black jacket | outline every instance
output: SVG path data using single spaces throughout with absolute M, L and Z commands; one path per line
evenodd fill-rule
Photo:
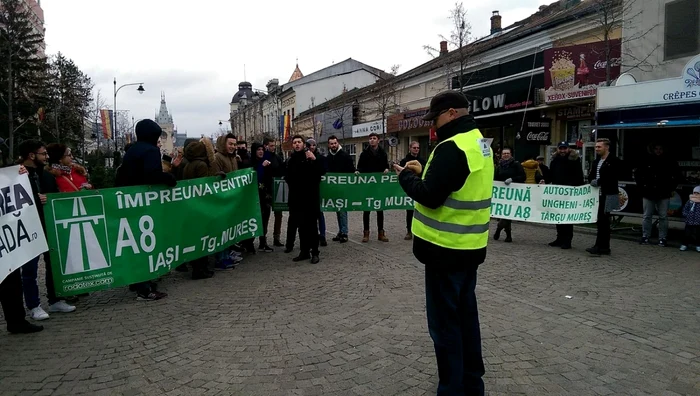
M 420 157 L 414 157 L 410 152 L 400 161 L 399 165 L 404 168 L 409 161 L 417 160 L 421 165 L 423 170 L 425 169 L 426 164 L 426 160 Z M 418 176 L 422 176 L 422 174 Z
M 382 147 L 379 146 L 375 152 L 369 147 L 362 152 L 357 163 L 357 171 L 364 173 L 380 173 L 390 168 L 387 154 Z
M 44 206 L 41 202 L 39 195 L 40 194 L 58 193 L 59 191 L 55 177 L 48 172 L 45 171 L 43 167 L 39 168 L 31 167 L 26 167 L 34 199 L 37 206 L 37 210 L 43 227 L 45 230 L 45 221 L 43 207 Z
M 250 168 L 251 166 L 251 158 L 250 154 L 247 150 L 241 149 L 237 149 L 237 153 L 241 159 L 238 164 L 238 169 Z
M 635 173 L 635 180 L 637 185 L 641 190 L 643 198 L 655 200 L 670 198 L 673 192 L 681 181 L 681 176 L 680 169 L 677 162 L 665 155 L 658 156 L 656 155 L 650 155 L 640 164 Z
M 602 166 L 600 172 L 600 177 L 598 180 L 598 187 L 600 187 L 602 195 L 617 195 L 619 192 L 618 188 L 620 168 L 621 164 L 620 160 L 611 154 L 609 154 Z M 594 162 L 589 172 L 588 179 L 590 182 L 596 179 L 597 169 L 599 163 L 601 159 L 598 157 Z
M 137 141 L 125 154 L 121 165 L 117 170 L 115 187 L 119 187 L 143 185 L 166 185 L 171 187 L 176 185 L 176 179 L 174 175 L 163 171 L 161 160 L 161 152 L 157 146 L 157 142 L 162 131 L 151 129 L 146 131 L 141 131 L 137 130 Z
M 317 214 L 320 209 L 320 186 L 321 178 L 325 173 L 322 162 L 317 159 L 312 161 L 307 159 L 303 150 L 292 154 L 287 163 L 287 172 L 285 179 L 289 189 L 288 198 L 288 203 L 290 211 L 302 211 Z
M 545 183 L 550 184 L 569 186 L 580 186 L 584 184 L 584 178 L 582 166 L 578 151 L 574 150 L 570 150 L 569 154 L 562 156 L 557 153 L 550 163 L 550 178 L 545 177 Z
M 329 149 L 329 153 L 326 157 L 327 167 L 328 172 L 335 173 L 355 173 L 355 167 L 354 162 L 352 158 L 346 151 L 341 148 L 340 147 L 334 155 Z
M 517 160 L 513 160 L 508 163 L 504 165 L 496 166 L 494 173 L 494 180 L 502 182 L 510 178 L 515 183 L 524 183 L 526 179 L 526 175 L 523 166 Z
M 434 150 L 431 164 L 424 176 L 424 181 L 409 170 L 404 170 L 399 176 L 399 181 L 406 194 L 417 202 L 429 208 L 435 209 L 443 205 L 450 194 L 461 189 L 470 173 L 467 158 L 454 142 L 447 142 L 438 145 Z M 460 250 L 441 247 L 418 237 L 414 237 L 413 250 L 415 257 L 423 264 L 438 267 L 457 269 L 462 268 L 466 265 L 478 265 L 484 262 L 486 255 L 486 248 L 474 250 Z M 478 127 L 471 115 L 454 120 L 438 129 L 436 134 L 441 142 L 459 133 L 465 133 Z

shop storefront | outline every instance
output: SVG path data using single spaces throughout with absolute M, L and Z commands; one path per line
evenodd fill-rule
M 382 136 L 383 134 L 383 127 L 386 128 L 386 124 L 380 119 L 356 125 L 352 125 L 352 131 L 350 137 L 341 142 L 344 150 L 353 158 L 356 164 L 362 151 L 368 144 L 368 136 L 372 133 L 376 133 Z
M 515 158 L 522 161 L 542 154 L 546 145 L 550 144 L 551 136 L 551 124 L 543 110 L 547 107 L 537 104 L 537 92 L 544 87 L 544 77 L 542 72 L 533 72 L 533 74 L 494 84 L 478 86 L 474 88 L 468 87 L 464 93 L 470 103 L 469 110 L 475 118 L 484 137 L 494 139 L 492 146 L 495 152 L 499 154 L 501 147 L 511 147 L 514 151 Z M 543 137 L 540 133 L 544 131 L 541 126 L 545 122 L 549 124 L 546 130 L 546 139 L 533 138 L 528 140 L 528 134 Z
M 552 107 L 551 114 L 554 118 L 553 126 L 555 138 L 554 142 L 567 141 L 571 148 L 578 149 L 581 156 L 583 169 L 585 174 L 595 158 L 595 135 L 590 127 L 594 124 L 595 112 L 595 98 L 599 87 L 607 85 L 608 79 L 614 80 L 619 76 L 621 64 L 621 41 L 617 39 L 606 43 L 602 41 L 547 49 L 544 54 L 545 103 Z M 546 159 L 548 163 L 557 149 L 556 144 L 547 148 Z M 609 58 L 610 63 L 609 74 L 606 67 Z M 608 57 L 605 50 L 609 45 L 610 52 Z
M 671 216 L 679 216 L 682 205 L 687 199 L 693 187 L 700 184 L 700 54 L 692 59 L 683 69 L 683 75 L 679 77 L 645 82 L 635 82 L 631 76 L 627 75 L 620 78 L 615 86 L 600 88 L 596 102 L 597 116 L 596 132 L 598 137 L 606 137 L 615 143 L 614 150 L 624 163 L 624 171 L 621 177 L 621 196 L 626 197 L 624 212 L 640 213 L 642 209 L 642 198 L 637 191 L 633 176 L 635 169 L 644 164 L 651 149 L 658 144 L 663 145 L 665 153 L 677 161 L 682 173 L 683 179 L 672 200 L 669 212 Z
M 408 149 L 411 141 L 417 141 L 420 145 L 420 157 L 427 159 L 431 150 L 430 131 L 433 125 L 433 121 L 425 121 L 421 119 L 428 112 L 428 108 L 422 108 L 393 115 L 387 118 L 387 135 L 396 139 L 388 142 L 390 144 L 395 142 L 396 146 L 392 151 L 394 159 L 398 160 L 404 157 L 408 153 Z

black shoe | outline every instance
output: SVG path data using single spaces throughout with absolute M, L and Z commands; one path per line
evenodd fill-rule
M 645 237 L 642 237 L 640 240 L 639 244 L 642 245 L 648 245 L 649 243 L 649 238 Z
M 610 255 L 612 250 L 608 249 L 601 249 L 596 246 L 591 247 L 585 250 L 592 255 L 600 256 L 601 255 Z
M 29 322 L 25 320 L 17 325 L 10 326 L 8 325 L 7 329 L 9 333 L 14 334 L 29 334 L 38 332 L 43 331 L 44 327 L 40 325 L 36 325 Z
M 560 248 L 566 250 L 572 249 L 572 245 L 569 243 L 564 243 L 560 245 Z
M 339 241 L 340 243 L 344 243 L 348 242 L 348 236 L 344 234 L 342 236 L 341 234 Z
M 659 241 L 658 246 L 662 247 L 666 247 L 668 246 L 667 244 L 667 240 L 665 239 L 659 239 Z
M 319 236 L 319 245 L 322 247 L 327 247 L 328 245 L 327 241 L 325 237 Z
M 192 280 L 196 280 L 207 279 L 212 278 L 214 274 L 213 272 L 203 271 L 201 272 L 196 272 L 192 274 Z
M 332 241 L 337 242 L 339 242 L 342 237 L 342 234 L 338 233 L 340 234 L 337 234 L 334 238 L 333 236 Z
M 500 239 L 501 232 L 503 229 L 498 227 L 493 237 L 495 241 Z
M 274 249 L 267 245 L 264 245 L 259 247 L 259 251 L 266 253 L 269 253 L 274 252 Z
M 510 235 L 508 236 L 504 239 L 504 242 L 509 243 L 511 243 L 513 241 L 511 236 Z
M 301 254 L 298 256 L 293 258 L 292 261 L 294 262 L 298 262 L 310 259 L 312 257 L 308 254 L 304 255 L 305 254 Z
M 313 255 L 311 259 L 311 264 L 318 264 L 320 261 L 320 259 L 318 255 Z
M 284 253 L 290 253 L 294 250 L 293 249 L 292 247 L 287 247 L 286 249 L 285 247 Z
M 563 245 L 561 241 L 558 238 L 557 240 L 550 242 L 548 245 L 552 247 L 561 247 Z
M 183 264 L 177 267 L 176 266 L 176 271 L 179 272 L 188 272 L 188 269 L 186 264 Z
M 278 247 L 284 247 L 284 244 L 279 241 L 281 240 L 275 239 L 273 243 L 273 246 Z

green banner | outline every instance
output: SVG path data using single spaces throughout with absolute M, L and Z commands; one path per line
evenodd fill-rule
M 152 280 L 167 273 L 179 264 L 218 252 L 236 242 L 262 235 L 262 225 L 258 194 L 257 176 L 252 168 L 229 173 L 226 179 L 211 177 L 177 182 L 177 187 L 169 188 L 140 186 L 71 193 L 48 194 L 48 203 L 44 206 L 47 228 L 46 234 L 51 256 L 56 292 L 58 296 L 67 296 Z
M 321 201 L 321 210 L 326 212 L 351 211 L 413 210 L 413 200 L 406 196 L 398 181 L 398 176 L 392 172 L 387 174 L 377 173 L 362 174 L 358 175 L 343 173 L 329 173 L 323 176 L 320 187 Z M 288 211 L 288 187 L 285 181 L 279 178 L 274 181 L 273 196 L 273 211 Z

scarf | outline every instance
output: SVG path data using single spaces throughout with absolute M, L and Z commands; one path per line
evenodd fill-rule
M 72 168 L 71 166 L 67 166 L 56 163 L 51 165 L 52 169 L 55 169 L 60 171 L 64 173 L 70 174 L 72 170 Z
M 510 165 L 514 160 L 514 158 L 512 157 L 506 160 L 502 159 L 501 159 L 499 163 L 499 166 L 502 167 L 506 167 Z

